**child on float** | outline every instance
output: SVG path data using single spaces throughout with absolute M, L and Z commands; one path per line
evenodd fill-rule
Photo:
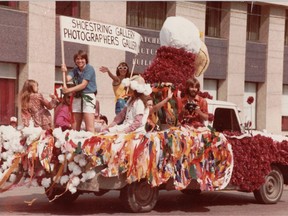
M 152 90 L 150 85 L 145 83 L 145 80 L 140 76 L 138 75 L 131 78 L 126 78 L 122 80 L 122 84 L 127 88 L 129 88 L 128 94 L 130 97 L 127 102 L 127 106 L 116 116 L 111 124 L 103 130 L 106 131 L 116 133 L 128 133 L 133 131 L 137 132 L 146 133 L 145 126 L 149 114 L 149 110 L 147 107 L 147 96 L 151 94 Z M 123 121 L 122 125 L 118 125 L 118 124 Z
M 71 105 L 72 93 L 67 93 L 69 94 L 64 94 L 64 95 L 60 104 L 55 108 L 54 119 L 54 127 L 56 128 L 60 127 L 62 130 L 63 131 L 72 129 L 72 120 Z
M 34 80 L 27 80 L 24 84 L 20 94 L 21 110 L 21 116 L 24 127 L 28 127 L 31 119 L 34 123 L 34 127 L 40 127 L 45 130 L 51 129 L 52 127 L 52 118 L 51 113 L 47 110 L 49 109 L 50 110 L 54 108 L 57 104 L 57 99 L 55 95 L 51 94 L 50 95 L 50 96 L 52 100 L 50 101 L 44 98 L 42 94 L 38 92 L 38 84 L 39 83 Z
M 160 129 L 160 128 L 158 124 L 158 117 L 157 113 L 173 96 L 173 92 L 171 91 L 171 87 L 169 87 L 167 97 L 158 103 L 154 105 L 153 99 L 150 95 L 148 98 L 147 102 L 147 106 L 149 109 L 149 114 L 146 125 L 145 127 L 147 132 L 155 131 L 159 131 Z

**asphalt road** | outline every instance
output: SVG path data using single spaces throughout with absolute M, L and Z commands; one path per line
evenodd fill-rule
M 143 215 L 252 215 L 267 215 L 272 216 L 288 215 L 288 188 L 286 187 L 283 193 L 281 201 L 276 204 L 268 205 L 258 204 L 254 198 L 253 194 L 234 191 L 208 192 L 203 192 L 196 197 L 185 195 L 178 191 L 160 191 L 159 198 L 157 203 L 152 212 L 140 214 Z M 50 203 L 44 194 L 42 188 L 29 188 L 24 187 L 20 188 L 16 188 L 10 191 L 0 194 L 0 215 L 86 215 L 106 215 L 110 214 L 119 215 L 125 215 L 132 214 L 126 212 L 121 203 L 118 191 L 110 191 L 105 195 L 98 197 L 93 194 L 85 194 L 80 196 L 73 204 L 60 206 Z M 34 201 L 31 206 L 25 201 Z

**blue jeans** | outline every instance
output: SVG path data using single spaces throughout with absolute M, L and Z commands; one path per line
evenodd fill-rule
M 115 106 L 115 110 L 116 116 L 120 111 L 121 113 L 121 110 L 125 107 L 126 103 L 126 100 L 121 98 L 117 99 L 117 101 Z

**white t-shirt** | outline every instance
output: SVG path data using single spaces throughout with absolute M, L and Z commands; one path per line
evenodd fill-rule
M 125 118 L 122 124 L 121 125 L 117 125 L 108 129 L 111 132 L 124 132 L 124 130 L 132 124 L 134 120 L 136 115 L 142 114 L 143 115 L 142 122 L 139 128 L 136 129 L 135 132 L 140 132 L 145 133 L 145 124 L 146 124 L 149 113 L 149 109 L 147 108 L 145 108 L 145 106 L 142 100 L 138 98 L 131 104 L 130 104 L 128 99 L 127 105 L 128 104 Z

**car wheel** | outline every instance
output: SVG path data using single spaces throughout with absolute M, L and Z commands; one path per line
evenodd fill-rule
M 283 191 L 283 182 L 284 182 L 282 173 L 281 172 L 277 167 L 273 166 L 271 171 L 265 178 L 265 182 L 259 189 L 254 191 L 254 196 L 259 203 L 266 204 L 273 204 L 277 203 L 280 199 L 282 195 Z
M 55 188 L 50 188 L 48 191 L 46 188 L 45 193 L 46 195 L 49 200 L 52 200 L 53 203 L 58 204 L 72 203 L 73 202 L 77 199 L 80 194 L 81 193 L 77 192 L 73 194 L 72 195 L 70 191 L 66 191 L 63 195 L 62 193 L 66 190 L 63 188 L 59 188 L 53 187 Z M 56 195 L 62 195 L 54 200 L 53 200 L 54 199 Z
M 128 211 L 136 213 L 139 212 L 148 212 L 152 210 L 155 206 L 158 198 L 159 192 L 158 187 L 151 187 L 151 185 L 145 180 L 141 180 L 141 181 L 126 185 L 125 187 L 121 189 L 120 194 L 120 198 L 123 203 L 123 204 Z

